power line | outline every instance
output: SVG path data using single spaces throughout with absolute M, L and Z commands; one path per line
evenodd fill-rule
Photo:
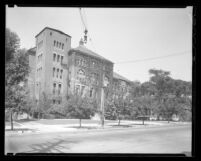
M 174 54 L 171 54 L 163 56 L 157 57 L 153 57 L 142 59 L 133 60 L 129 61 L 116 62 L 115 64 L 120 64 L 129 63 L 133 63 L 147 61 L 152 60 L 165 58 L 170 57 L 181 55 L 184 55 L 190 52 L 191 51 L 185 51 L 183 52 L 178 53 Z

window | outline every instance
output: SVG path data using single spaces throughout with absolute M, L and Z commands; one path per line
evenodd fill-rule
M 85 86 L 82 86 L 81 91 L 81 95 L 83 95 Z
M 61 41 L 59 44 L 59 48 L 61 48 Z
M 56 54 L 54 52 L 53 57 L 53 61 L 56 61 Z
M 62 75 L 63 71 L 62 68 L 60 71 L 61 75 L 60 73 L 60 77 L 62 80 Z
M 63 56 L 61 56 L 61 64 L 63 61 Z
M 57 40 L 56 45 L 56 47 L 58 47 L 58 43 L 59 44 Z
M 61 84 L 59 84 L 58 93 L 59 95 L 61 91 Z
M 56 76 L 58 79 L 59 69 L 57 69 L 57 70 L 57 76 Z
M 90 97 L 92 97 L 93 92 L 93 88 L 91 88 L 90 91 Z
M 62 49 L 64 49 L 64 44 L 62 42 Z
M 55 104 L 55 100 L 53 98 L 53 104 Z
M 56 41 L 54 39 L 54 46 L 56 46 Z
M 61 55 L 57 55 L 57 62 L 59 62 L 60 56 Z
M 56 88 L 56 83 L 54 83 L 53 86 L 53 94 L 55 94 Z
M 50 32 L 50 36 L 52 36 L 52 32 Z
M 53 78 L 55 73 L 55 68 L 53 68 Z

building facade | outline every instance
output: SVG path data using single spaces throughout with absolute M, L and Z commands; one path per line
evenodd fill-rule
M 116 97 L 116 98 L 121 97 L 125 99 L 130 95 L 131 85 L 131 81 L 126 78 L 122 76 L 117 73 L 113 72 L 113 85 L 112 87 L 113 91 L 112 89 L 113 93 L 113 98 Z
M 111 88 L 112 84 L 113 72 L 113 63 L 110 61 L 88 49 L 85 47 L 83 42 L 81 39 L 79 46 L 76 48 L 70 50 L 68 54 L 69 54 L 69 62 L 68 60 L 69 68 L 69 78 L 68 76 L 69 84 L 69 93 L 75 94 L 79 94 L 82 96 L 86 96 L 89 98 L 96 99 L 100 104 L 101 98 L 101 91 L 104 86 L 104 82 L 105 83 L 107 87 L 104 88 Z
M 40 33 L 35 36 L 36 41 L 35 56 L 35 58 L 31 58 L 34 54 L 29 54 L 30 63 L 29 61 L 30 66 L 35 63 L 34 69 L 30 72 L 33 78 L 33 73 L 35 73 L 35 78 L 29 80 L 29 84 L 31 84 L 30 81 L 33 80 L 34 82 L 34 90 L 31 90 L 34 92 L 34 96 L 38 101 L 43 91 L 46 95 L 48 95 L 52 99 L 54 103 L 58 102 L 60 104 L 62 100 L 63 97 L 65 97 L 65 93 L 67 93 L 67 80 L 66 78 L 68 74 L 67 66 L 68 54 L 67 54 L 70 49 L 71 45 L 71 36 L 68 35 L 58 30 L 53 29 L 48 27 L 45 27 Z
M 116 91 L 125 86 L 125 90 L 127 85 L 129 81 L 125 78 L 113 72 L 113 62 L 92 51 L 88 49 L 84 46 L 83 40 L 80 40 L 79 46 L 75 48 L 71 48 L 71 37 L 63 32 L 52 28 L 46 27 L 40 33 L 35 36 L 36 42 L 36 47 L 32 48 L 28 50 L 29 58 L 29 65 L 31 70 L 29 76 L 28 83 L 30 90 L 30 96 L 38 100 L 39 100 L 43 91 L 51 99 L 53 104 L 60 104 L 67 95 L 73 94 L 78 94 L 82 96 L 87 96 L 88 98 L 95 99 L 101 104 L 101 98 L 104 90 L 107 98 L 107 91 L 112 91 L 112 89 L 116 90 Z M 123 84 L 126 82 L 126 85 Z

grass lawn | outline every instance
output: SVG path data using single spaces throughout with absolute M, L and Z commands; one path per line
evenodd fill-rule
M 20 123 L 33 122 L 46 125 L 66 125 L 75 124 L 79 124 L 79 119 L 39 119 L 41 120 L 33 119 L 24 119 L 22 120 L 17 120 L 16 122 Z M 100 120 L 94 120 L 86 119 L 82 119 L 82 123 L 83 125 L 86 124 L 84 125 L 89 124 L 100 124 Z M 114 123 L 114 124 L 118 123 L 117 120 L 105 120 L 105 124 L 110 123 Z M 10 125 L 10 122 L 6 122 L 6 125 Z M 15 123 L 16 125 L 17 126 L 21 126 L 19 125 Z
M 35 122 L 39 123 L 49 125 L 66 124 L 79 124 L 79 119 L 52 119 L 48 120 L 38 120 Z M 100 120 L 96 120 L 82 119 L 82 124 L 99 124 L 100 122 Z M 106 123 L 115 123 L 118 121 L 111 121 L 107 120 L 107 121 L 104 122 Z

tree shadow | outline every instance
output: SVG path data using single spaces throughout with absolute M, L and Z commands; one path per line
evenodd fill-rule
M 20 123 L 29 122 L 34 121 L 38 121 L 38 119 L 28 118 L 30 119 L 23 119 L 15 120 L 15 122 Z
M 60 149 L 70 149 L 70 145 L 73 144 L 80 142 L 78 141 L 68 141 L 61 139 L 56 139 L 56 141 L 52 142 L 47 141 L 46 143 L 36 144 L 34 144 L 30 146 L 32 150 L 24 152 L 27 153 L 65 153 Z M 65 144 L 65 146 L 63 145 L 59 145 L 61 144 Z
M 27 128 L 14 128 L 13 130 L 9 129 L 5 129 L 5 131 L 12 132 L 16 132 L 20 131 L 24 132 L 29 131 L 35 132 L 39 130 Z
M 83 129 L 89 129 L 87 130 L 93 129 L 97 129 L 99 127 L 93 126 L 80 126 L 82 127 L 78 126 L 69 126 L 64 128 L 70 128 Z
M 116 128 L 121 127 L 126 127 L 124 128 L 133 127 L 130 125 L 109 125 L 112 127 L 118 127 Z

